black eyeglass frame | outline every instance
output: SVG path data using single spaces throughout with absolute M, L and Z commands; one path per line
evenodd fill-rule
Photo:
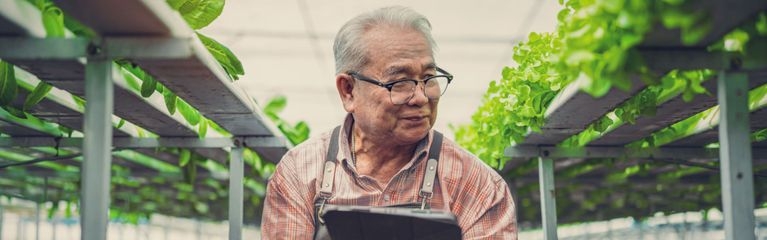
M 391 93 L 393 86 L 398 83 L 410 81 L 415 82 L 416 87 L 420 81 L 425 87 L 426 82 L 434 78 L 439 77 L 446 77 L 448 80 L 448 84 L 445 88 L 445 91 L 441 92 L 439 96 L 442 96 L 453 79 L 453 75 L 441 68 L 436 67 L 437 72 L 442 74 L 440 75 L 436 75 L 426 78 L 422 80 L 408 79 L 399 80 L 386 83 L 367 77 L 357 72 L 353 71 L 349 71 L 346 73 L 356 79 L 364 81 L 387 89 Z

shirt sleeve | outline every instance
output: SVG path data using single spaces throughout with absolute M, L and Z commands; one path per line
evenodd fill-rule
M 312 239 L 314 234 L 313 207 L 309 199 L 310 195 L 306 186 L 301 186 L 298 179 L 299 175 L 290 167 L 290 156 L 286 155 L 278 166 L 274 174 L 268 184 L 262 217 L 262 226 L 261 230 L 262 238 L 266 240 L 277 239 Z
M 501 179 L 500 181 L 490 182 L 489 186 L 478 192 L 478 196 L 470 196 L 471 194 L 464 195 L 463 203 L 468 205 L 463 206 L 463 212 L 459 218 L 459 223 L 463 230 L 463 239 L 517 239 L 517 234 L 516 209 L 510 192 L 505 182 Z

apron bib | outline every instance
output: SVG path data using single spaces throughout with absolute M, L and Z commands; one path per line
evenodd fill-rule
M 315 216 L 314 221 L 315 230 L 314 237 L 315 240 L 331 240 L 330 236 L 321 215 L 325 206 L 330 206 L 326 203 L 332 197 L 336 163 L 336 159 L 338 151 L 338 140 L 341 127 L 340 125 L 333 130 L 322 174 L 319 197 L 315 200 L 314 207 Z M 442 134 L 434 130 L 434 135 L 432 143 L 429 150 L 429 155 L 426 167 L 425 175 L 419 192 L 420 202 L 391 205 L 384 207 L 400 207 L 411 208 L 430 209 L 429 201 L 433 194 L 433 187 L 435 182 L 442 140 Z

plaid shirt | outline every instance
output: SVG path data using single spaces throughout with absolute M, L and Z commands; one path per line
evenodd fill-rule
M 495 171 L 452 141 L 444 138 L 437 173 L 438 179 L 434 187 L 434 195 L 429 202 L 432 209 L 448 210 L 455 214 L 462 230 L 464 239 L 517 239 L 517 231 L 515 206 L 506 183 Z M 295 147 L 286 154 L 278 165 L 268 184 L 261 229 L 263 239 L 312 239 L 315 231 L 314 220 L 314 203 L 319 197 L 319 187 L 330 138 L 330 131 Z M 339 148 L 337 159 L 340 164 L 336 169 L 333 194 L 327 204 L 346 205 L 381 206 L 418 203 L 421 183 L 424 176 L 429 143 L 433 133 L 419 143 L 412 160 L 401 169 L 390 181 L 387 186 L 381 186 L 372 178 L 358 174 L 351 160 L 348 136 L 353 120 L 349 114 L 339 136 Z

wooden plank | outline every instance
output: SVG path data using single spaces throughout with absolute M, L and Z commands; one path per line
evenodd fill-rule
M 0 132 L 13 136 L 28 136 L 32 137 L 51 136 L 44 132 L 39 131 L 32 129 L 27 128 L 5 120 L 0 120 Z
M 45 98 L 29 110 L 30 114 L 47 121 L 54 122 L 74 130 L 83 132 L 83 115 L 72 106 L 59 103 L 48 98 Z M 169 163 L 173 165 L 178 165 L 179 156 L 168 153 L 159 151 L 152 149 L 136 149 L 136 151 L 149 156 Z M 226 161 L 228 153 L 221 149 L 195 149 L 194 151 L 202 155 L 220 162 Z M 148 168 L 120 158 L 115 157 L 115 165 L 118 165 L 130 168 L 134 172 L 142 172 L 147 170 Z M 29 92 L 23 88 L 19 88 L 18 96 L 11 105 L 19 108 L 23 107 L 23 102 Z M 130 137 L 131 135 L 123 130 L 118 128 L 113 128 L 113 136 L 120 137 Z M 47 134 L 39 133 L 43 136 L 51 136 Z M 207 172 L 204 168 L 198 172 Z
M 726 54 L 719 52 L 711 52 L 704 48 L 661 49 L 647 49 L 639 47 L 639 51 L 644 61 L 644 62 L 651 71 L 659 76 L 663 76 L 668 72 L 675 69 L 682 70 L 717 69 L 729 68 L 729 64 L 726 60 Z
M 63 0 L 56 3 L 69 14 L 77 18 L 104 36 L 123 37 L 160 37 L 165 36 L 177 39 L 187 38 L 195 55 L 182 60 L 156 59 L 133 59 L 140 65 L 170 89 L 224 129 L 239 136 L 277 136 L 278 131 L 260 112 L 251 98 L 230 82 L 223 70 L 202 45 L 181 17 L 163 1 L 141 0 L 123 1 L 77 0 L 69 1 Z M 194 131 L 176 124 L 168 117 L 162 117 L 162 107 L 146 107 L 137 96 L 115 87 L 116 104 L 115 109 L 117 115 L 146 129 L 164 136 L 194 136 Z M 74 60 L 27 60 L 15 59 L 10 62 L 59 88 L 78 96 L 84 96 L 84 68 L 81 62 Z M 19 4 L 20 7 L 10 6 L 1 10 L 0 15 L 4 19 L 3 32 L 10 32 L 14 36 L 44 37 L 45 33 L 41 27 L 40 12 L 29 4 Z M 280 147 L 248 146 L 275 164 L 287 150 L 287 145 Z M 228 154 L 224 152 L 209 153 L 212 150 L 205 150 L 208 157 L 223 160 Z M 19 17 L 19 12 L 31 14 Z
M 701 85 L 712 94 L 703 94 L 697 95 L 689 102 L 685 102 L 680 95 L 662 104 L 658 105 L 655 116 L 641 116 L 637 119 L 635 124 L 627 123 L 607 133 L 601 137 L 589 143 L 590 146 L 621 146 L 646 137 L 655 132 L 710 108 L 716 106 L 717 82 L 713 79 L 709 79 Z M 749 89 L 755 88 L 767 83 L 767 71 L 749 72 L 749 78 L 753 80 L 749 82 Z M 694 145 L 678 145 L 681 146 L 696 146 Z
M 163 1 L 141 0 L 120 1 L 116 0 L 62 0 L 57 2 L 66 12 L 104 36 L 168 36 L 188 38 L 195 55 L 189 58 L 176 60 L 160 59 L 131 59 L 179 96 L 197 109 L 205 116 L 212 120 L 228 131 L 238 136 L 275 136 L 276 128 L 267 125 L 256 107 L 255 102 L 240 89 L 233 85 L 221 67 L 200 42 L 182 18 Z
M 676 147 L 704 146 L 709 144 L 714 143 L 719 141 L 719 137 L 718 132 L 719 128 L 716 127 L 709 130 L 683 138 L 674 142 L 667 144 L 667 146 Z M 752 130 L 759 130 L 767 128 L 767 108 L 763 108 L 750 113 L 750 124 Z M 754 144 L 754 146 L 766 146 L 765 142 L 759 142 L 761 143 Z M 753 156 L 757 156 L 756 154 Z
M 28 110 L 27 112 L 38 118 L 67 127 L 68 128 L 82 132 L 83 120 L 83 114 L 69 106 L 58 103 L 47 98 L 43 98 L 40 102 Z M 24 101 L 30 92 L 23 88 L 19 88 L 17 97 L 11 105 L 19 109 L 23 108 Z M 113 135 L 117 137 L 129 137 L 130 134 L 114 127 L 113 131 Z
M 696 3 L 689 11 L 701 11 L 709 14 L 708 19 L 711 24 L 711 29 L 706 36 L 701 39 L 698 43 L 691 45 L 685 45 L 681 43 L 681 35 L 679 30 L 669 30 L 665 28 L 659 23 L 655 28 L 645 35 L 645 39 L 640 46 L 643 48 L 684 48 L 688 47 L 695 48 L 704 48 L 719 40 L 726 34 L 736 27 L 741 25 L 746 21 L 754 17 L 758 13 L 767 9 L 767 1 L 761 0 L 703 0 L 694 2 Z
M 194 107 L 203 115 L 237 136 L 278 136 L 279 131 L 265 118 L 251 98 L 229 80 L 225 72 L 196 37 L 180 16 L 162 1 L 144 0 L 118 1 L 84 0 L 57 1 L 66 12 L 104 36 L 170 36 L 178 38 L 189 38 L 190 46 L 194 53 L 192 57 L 184 59 L 132 59 L 133 62 L 152 75 L 160 82 Z M 278 149 L 249 146 L 272 162 L 278 162 L 289 146 Z M 128 16 L 123 18 L 114 16 L 115 11 Z M 137 24 L 136 19 L 142 19 Z
M 604 96 L 600 98 L 594 98 L 590 95 L 579 90 L 579 84 L 576 82 L 569 85 L 557 95 L 548 108 L 545 114 L 546 124 L 541 128 L 542 132 L 538 134 L 534 132 L 527 136 L 523 143 L 531 145 L 554 145 L 569 137 L 582 131 L 590 124 L 612 110 L 618 105 L 628 99 L 641 90 L 645 88 L 645 84 L 637 78 L 633 78 L 631 88 L 628 92 L 613 88 Z
M 600 146 L 622 146 L 650 135 L 654 132 L 712 107 L 716 105 L 716 80 L 709 79 L 701 85 L 711 93 L 711 95 L 702 94 L 697 96 L 689 102 L 685 102 L 682 98 L 681 94 L 677 97 L 657 106 L 657 108 L 655 116 L 641 116 L 637 119 L 635 124 L 627 123 L 611 131 L 599 138 L 589 143 L 589 145 Z
M 172 116 L 168 114 L 163 101 L 159 95 L 155 94 L 153 99 L 146 99 L 136 94 L 123 82 L 122 77 L 115 75 L 115 115 L 160 136 L 177 137 L 196 137 L 197 133 L 178 115 Z M 56 61 L 41 60 L 33 61 L 24 60 L 17 66 L 60 89 L 67 91 L 74 95 L 84 97 L 83 85 L 84 75 L 84 65 L 76 60 Z M 226 162 L 229 154 L 223 150 L 218 150 L 208 150 L 200 151 L 204 156 L 222 162 Z M 79 123 L 82 119 L 71 119 L 67 119 L 73 123 Z M 60 80 L 60 75 L 64 75 L 66 80 Z M 11 64 L 17 64 L 16 60 L 11 60 Z M 78 127 L 73 129 L 82 129 Z
M 238 136 L 275 136 L 273 128 L 266 125 L 265 120 L 256 106 L 254 101 L 230 81 L 216 61 L 210 56 L 199 42 L 194 40 L 193 44 L 196 55 L 192 59 L 178 60 L 146 59 L 134 59 L 135 63 L 154 76 L 168 88 L 195 107 L 202 114 L 215 122 L 228 131 Z
M 169 8 L 166 2 L 162 1 L 146 0 L 141 1 L 137 0 L 53 0 L 57 5 L 68 14 L 84 23 L 95 31 L 106 36 L 190 36 L 192 32 L 180 16 Z M 153 11 L 161 11 L 162 14 L 147 14 Z

